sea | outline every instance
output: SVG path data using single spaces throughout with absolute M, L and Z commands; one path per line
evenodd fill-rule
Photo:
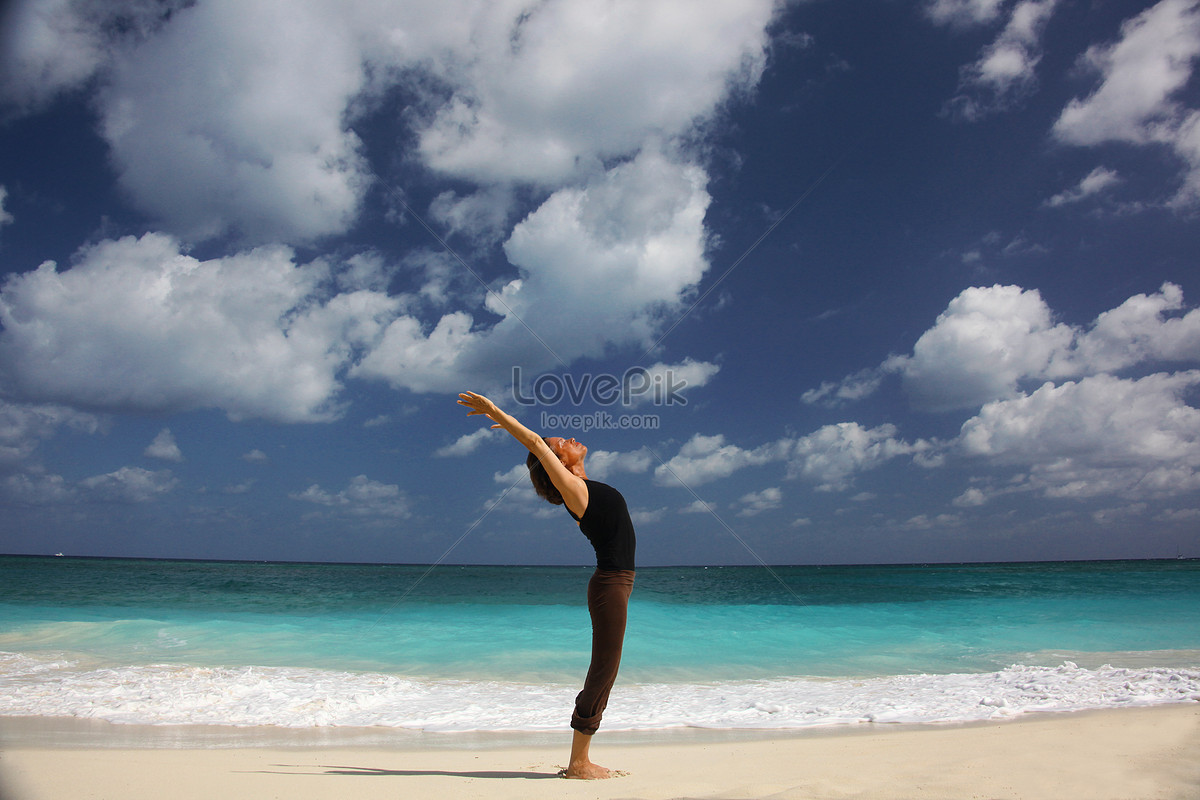
M 356 727 L 433 734 L 564 731 L 589 661 L 590 631 L 585 595 L 590 567 L 262 563 L 0 556 L 0 718 L 71 718 L 154 726 L 274 726 L 297 729 Z M 621 671 L 603 722 L 604 731 L 733 730 L 782 731 L 861 725 L 975 722 L 1033 714 L 1200 701 L 1200 560 L 1082 562 L 861 566 L 650 567 L 637 571 Z

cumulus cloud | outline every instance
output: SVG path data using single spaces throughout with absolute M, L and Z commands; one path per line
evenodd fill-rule
M 100 98 L 103 134 L 109 144 L 121 185 L 144 211 L 187 240 L 202 240 L 233 229 L 250 241 L 305 241 L 346 230 L 356 216 L 367 182 L 359 137 L 345 125 L 349 102 L 366 87 L 361 50 L 343 18 L 327 3 L 291 4 L 210 0 L 182 11 L 157 34 L 114 60 L 110 80 Z
M 103 242 L 83 251 L 73 268 L 60 272 L 52 261 L 32 272 L 10 276 L 0 291 L 0 369 L 11 390 L 28 400 L 58 402 L 84 408 L 165 412 L 202 408 L 222 408 L 231 418 L 260 417 L 283 421 L 325 420 L 337 416 L 338 373 L 354 344 L 370 339 L 383 318 L 393 317 L 397 301 L 378 293 L 354 292 L 325 299 L 320 288 L 329 270 L 321 262 L 297 266 L 288 247 L 266 247 L 224 258 L 201 261 L 182 253 L 177 242 L 161 233 Z
M 0 9 L 0 102 L 18 113 L 26 113 L 43 107 L 60 94 L 80 88 L 107 66 L 119 50 L 145 38 L 189 0 L 124 0 L 117 2 L 102 0 L 13 0 Z
M 985 458 L 994 463 L 1017 466 L 1027 470 L 1022 487 L 1052 497 L 1121 496 L 1131 498 L 1163 497 L 1200 488 L 1200 411 L 1187 404 L 1184 397 L 1200 382 L 1200 371 L 1191 370 L 1172 374 L 1158 373 L 1134 380 L 1099 375 L 1055 385 L 1049 382 L 1028 395 L 987 404 L 963 425 L 958 444 L 966 456 Z M 984 498 L 982 490 L 961 498 L 961 505 L 979 504 Z
M 1036 290 L 1025 290 L 1015 286 L 968 288 L 951 301 L 932 327 L 919 338 L 911 356 L 891 358 L 883 368 L 900 374 L 913 407 L 936 411 L 978 406 L 992 399 L 1014 395 L 1022 379 L 1046 374 L 1052 365 L 1070 346 L 1074 333 L 1069 326 L 1055 322 L 1051 311 Z
M 513 188 L 508 185 L 492 185 L 466 195 L 460 195 L 452 190 L 441 192 L 430 204 L 430 216 L 449 233 L 466 235 L 482 244 L 491 244 L 500 242 L 507 232 L 511 211 L 515 201 Z
M 58 16 L 23 6 L 21 30 L 31 38 L 19 81 L 38 97 L 88 84 L 121 187 L 137 206 L 171 233 L 97 243 L 66 272 L 49 265 L 6 282 L 0 302 L 0 367 L 21 398 L 94 408 L 159 412 L 218 407 L 231 416 L 296 421 L 334 419 L 343 377 L 379 380 L 416 392 L 457 390 L 467 376 L 500 385 L 514 362 L 535 372 L 628 345 L 646 346 L 681 309 L 706 271 L 708 176 L 701 158 L 678 143 L 717 115 L 727 97 L 755 87 L 765 63 L 773 0 L 711 4 L 573 0 L 535 6 L 474 0 L 443 4 L 318 0 L 298 6 L 270 0 L 131 5 L 126 12 L 92 0 L 46 0 Z M 425 283 L 411 295 L 387 296 L 394 268 L 372 253 L 350 254 L 339 265 L 295 264 L 289 245 L 344 232 L 356 222 L 373 174 L 355 129 L 394 108 L 378 101 L 399 87 L 413 99 L 398 120 L 415 148 L 396 156 L 462 182 L 432 201 L 433 221 L 482 245 L 502 244 L 513 271 L 494 283 L 484 305 L 454 282 L 460 267 L 442 255 L 413 255 Z M 200 262 L 187 254 L 189 243 L 235 234 L 244 252 Z M 672 366 L 698 387 L 715 375 L 716 365 L 692 360 Z M 511 228 L 515 195 L 541 203 Z
M 1186 165 L 1182 186 L 1169 203 L 1176 207 L 1189 207 L 1200 201 L 1200 109 L 1184 102 L 1182 94 L 1191 77 L 1195 62 L 1200 53 L 1200 4 L 1193 0 L 1163 0 L 1124 23 L 1118 42 L 1090 47 L 1082 60 L 1084 65 L 1100 75 L 1100 85 L 1087 97 L 1070 100 L 1053 127 L 1053 135 L 1064 144 L 1089 147 L 1109 142 L 1120 142 L 1138 146 L 1166 146 Z
M 1036 87 L 1035 69 L 1041 58 L 1041 35 L 1059 0 L 1023 0 L 1014 6 L 1008 22 L 995 41 L 985 48 L 976 62 L 963 68 L 960 75 L 959 94 L 950 101 L 947 108 L 954 116 L 967 121 L 976 121 L 990 114 L 1009 109 L 1029 95 Z
M 760 491 L 745 494 L 736 502 L 739 507 L 738 516 L 745 517 L 755 516 L 763 512 L 779 508 L 782 503 L 782 491 L 777 487 L 771 487 Z
M 991 23 L 1000 15 L 1002 8 L 1008 0 L 929 0 L 925 5 L 925 12 L 935 23 L 969 26 Z
M 95 415 L 79 412 L 63 406 L 42 404 L 25 404 L 8 402 L 0 399 L 0 469 L 20 464 L 31 456 L 41 441 L 50 437 L 63 427 L 87 433 L 96 433 L 105 427 L 104 421 Z
M 912 407 L 936 412 L 977 408 L 990 401 L 1015 397 L 1047 380 L 1060 380 L 1123 370 L 1143 363 L 1183 362 L 1200 358 L 1200 309 L 1186 310 L 1181 287 L 1166 282 L 1157 293 L 1134 295 L 1117 307 L 1102 313 L 1089 326 L 1074 326 L 1059 321 L 1037 291 L 1014 286 L 971 287 L 958 294 L 918 340 L 911 354 L 892 356 L 876 369 L 857 372 L 838 383 L 827 383 L 804 395 L 809 402 L 828 402 L 829 398 L 863 397 L 879 387 L 888 374 L 898 374 Z
M 487 426 L 473 432 L 461 436 L 452 443 L 442 447 L 435 451 L 434 455 L 440 457 L 458 457 L 471 454 L 484 442 L 497 440 L 502 436 L 508 436 Z
M 608 476 L 618 472 L 643 473 L 647 471 L 652 463 L 652 455 L 644 448 L 640 450 L 624 453 L 620 452 L 597 450 L 589 452 L 586 458 L 587 468 L 590 475 L 594 474 L 597 479 L 604 480 Z
M 171 492 L 178 485 L 178 481 L 169 470 L 152 471 L 137 467 L 123 467 L 113 472 L 85 479 L 79 484 L 93 500 L 124 503 L 146 503 Z
M 345 231 L 355 220 L 375 171 L 365 162 L 356 125 L 380 113 L 380 98 L 400 86 L 412 99 L 400 120 L 416 140 L 408 157 L 436 171 L 471 182 L 477 189 L 437 197 L 432 215 L 452 230 L 497 241 L 506 222 L 512 184 L 533 184 L 550 189 L 581 182 L 611 160 L 630 157 L 655 137 L 678 138 L 712 117 L 730 93 L 753 89 L 764 70 L 774 0 L 710 3 L 570 0 L 543 4 L 473 0 L 437 4 L 364 0 L 315 0 L 298 5 L 271 0 L 207 0 L 203 3 L 103 2 L 96 0 L 44 0 L 17 3 L 9 18 L 4 95 L 11 104 L 32 108 L 69 89 L 99 80 L 97 107 L 121 185 L 141 208 L 177 236 L 198 241 L 232 231 L 250 242 L 304 242 Z
M 241 458 L 248 463 L 257 464 L 267 463 L 269 461 L 269 457 L 261 450 L 257 449 L 253 449 L 242 456 Z
M 898 429 L 889 423 L 869 429 L 853 421 L 824 426 L 805 436 L 784 438 L 753 449 L 746 449 L 726 441 L 724 435 L 696 435 L 682 446 L 676 455 L 655 469 L 655 480 L 657 484 L 693 487 L 726 477 L 744 468 L 779 462 L 786 462 L 786 477 L 813 483 L 818 491 L 842 491 L 849 488 L 858 474 L 874 469 L 897 457 L 920 457 L 934 449 L 934 444 L 922 440 L 907 442 L 898 437 Z
M 419 391 L 453 391 L 484 374 L 499 382 L 514 362 L 537 371 L 584 356 L 600 356 L 611 344 L 649 344 L 669 310 L 676 309 L 707 268 L 703 218 L 709 202 L 704 171 L 668 151 L 652 148 L 581 186 L 558 190 L 516 227 L 504 246 L 509 259 L 519 270 L 519 276 L 498 287 L 487 299 L 487 309 L 502 318 L 491 327 L 478 327 L 472 314 L 459 310 L 444 315 L 430 325 L 406 314 L 391 321 L 375 347 L 350 371 L 353 376 L 386 380 L 394 386 Z M 693 364 L 693 377 L 699 381 L 704 370 Z
M 891 357 L 878 369 L 879 374 L 897 373 L 915 408 L 933 411 L 971 410 L 956 439 L 947 443 L 904 442 L 887 426 L 842 437 L 847 446 L 830 448 L 829 463 L 816 465 L 830 488 L 840 488 L 839 474 L 851 475 L 893 455 L 911 455 L 924 466 L 938 466 L 949 460 L 985 463 L 1011 475 L 972 485 L 951 502 L 958 508 L 976 508 L 1001 495 L 1024 492 L 1059 498 L 1087 498 L 1106 495 L 1145 500 L 1172 496 L 1200 488 L 1200 411 L 1188 403 L 1200 381 L 1200 370 L 1161 371 L 1165 365 L 1200 363 L 1200 309 L 1187 309 L 1180 286 L 1167 283 L 1156 293 L 1135 295 L 1083 327 L 1059 322 L 1038 293 L 1013 286 L 980 287 L 963 291 L 916 342 L 912 355 Z M 794 474 L 802 454 L 815 448 L 799 440 L 791 449 L 790 468 Z
M 885 375 L 879 369 L 869 368 L 855 373 L 837 382 L 829 381 L 824 382 L 816 389 L 808 390 L 801 395 L 801 400 L 806 403 L 835 407 L 867 397 L 877 391 Z
M 704 386 L 719 372 L 720 368 L 717 364 L 688 358 L 681 362 L 673 364 L 658 362 L 644 369 L 636 379 L 631 377 L 630 393 L 633 403 L 650 402 L 657 405 L 687 404 L 686 394 L 688 389 Z
M 292 499 L 311 503 L 354 516 L 404 518 L 410 515 L 408 499 L 397 485 L 387 484 L 372 480 L 362 474 L 351 479 L 347 488 L 335 493 L 324 490 L 317 484 L 313 484 L 302 492 L 289 495 Z
M 40 469 L 32 469 L 8 476 L 0 484 L 0 496 L 9 504 L 27 506 L 42 506 L 59 505 L 78 500 L 78 492 L 75 486 L 69 485 L 62 476 L 48 473 Z
M 1177 285 L 1166 282 L 1158 293 L 1134 295 L 1116 308 L 1102 313 L 1091 326 L 1076 337 L 1075 348 L 1068 361 L 1074 374 L 1116 371 L 1148 362 L 1182 362 L 1200 359 L 1200 309 L 1186 310 L 1182 289 Z
M 864 471 L 876 468 L 895 457 L 917 455 L 928 450 L 933 446 L 923 441 L 910 443 L 897 438 L 898 429 L 890 423 L 867 429 L 854 421 L 824 426 L 815 432 L 798 439 L 789 447 L 788 477 L 799 477 L 814 483 L 819 491 L 840 491 L 849 487 L 854 476 Z
M 696 434 L 682 446 L 676 455 L 655 469 L 655 481 L 661 485 L 675 485 L 679 483 L 691 487 L 726 477 L 745 467 L 764 464 L 781 458 L 779 447 L 768 445 L 752 450 L 746 450 L 736 445 L 727 443 L 721 434 L 711 436 Z
M 698 121 L 710 115 L 731 91 L 755 86 L 766 63 L 767 27 L 776 7 L 770 0 L 735 3 L 644 2 L 619 0 L 610 3 L 564 2 L 534 5 L 505 3 L 472 5 L 468 13 L 471 50 L 458 49 L 442 75 L 454 91 L 420 129 L 419 151 L 426 164 L 445 173 L 484 182 L 520 181 L 556 185 L 597 169 L 603 160 L 637 151 L 651 135 L 679 136 Z
M 183 462 L 183 456 L 169 428 L 164 428 L 159 432 L 151 443 L 144 451 L 145 456 L 162 460 L 177 462 Z
M 299 265 L 290 248 L 275 244 L 204 262 L 186 254 L 179 241 L 162 234 L 103 241 L 81 251 L 68 271 L 49 261 L 33 272 L 11 275 L 0 289 L 0 368 L 14 393 L 26 400 L 117 411 L 166 412 L 217 407 L 236 419 L 254 417 L 295 422 L 337 418 L 343 376 L 388 380 L 393 386 L 417 391 L 455 391 L 469 380 L 502 381 L 514 362 L 546 366 L 553 357 L 524 326 L 545 332 L 560 358 L 600 355 L 611 342 L 643 343 L 705 270 L 702 219 L 709 195 L 688 179 L 690 168 L 647 153 L 594 190 L 588 186 L 573 193 L 575 221 L 589 227 L 597 246 L 573 253 L 586 271 L 563 268 L 568 231 L 531 215 L 519 249 L 524 275 L 502 288 L 505 318 L 489 327 L 476 327 L 467 311 L 451 311 L 430 327 L 410 311 L 419 301 L 369 288 L 383 267 L 374 259 L 350 258 L 344 266 L 318 261 Z M 688 359 L 674 364 L 658 363 L 648 368 L 649 398 L 670 385 L 702 386 L 719 370 L 715 364 Z M 622 219 L 624 197 L 609 196 L 611 190 L 640 198 Z M 596 286 L 612 287 L 597 296 Z
M 1122 182 L 1118 172 L 1101 166 L 1094 169 L 1074 187 L 1057 194 L 1048 199 L 1045 204 L 1050 207 L 1059 207 L 1080 202 L 1096 196 Z

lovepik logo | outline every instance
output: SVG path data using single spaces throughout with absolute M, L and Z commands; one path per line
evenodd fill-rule
M 623 405 L 628 406 L 648 401 L 657 406 L 687 405 L 687 401 L 682 393 L 687 385 L 686 381 L 676 376 L 671 369 L 653 373 L 642 367 L 631 367 L 619 376 L 609 373 L 594 374 L 586 373 L 580 376 L 543 373 L 532 382 L 530 395 L 525 393 L 521 367 L 515 366 L 512 372 L 512 388 L 514 400 L 521 406 L 554 405 L 565 400 L 576 406 L 582 405 L 586 399 L 599 406 Z

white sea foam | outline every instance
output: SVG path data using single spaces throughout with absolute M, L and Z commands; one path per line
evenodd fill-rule
M 173 665 L 94 667 L 59 656 L 0 653 L 0 716 L 64 716 L 100 719 L 116 723 L 312 726 L 372 726 L 425 731 L 538 731 L 563 728 L 578 686 L 557 684 L 538 685 L 482 681 L 428 681 L 383 674 L 272 667 L 208 668 Z M 919 723 L 981 721 L 1038 712 L 1141 706 L 1200 700 L 1200 669 L 1154 667 L 1085 669 L 1069 661 L 1053 668 L 1015 665 L 996 672 L 974 674 L 908 675 L 855 680 L 797 678 L 704 683 L 618 684 L 604 720 L 607 730 L 651 730 L 686 726 L 725 729 L 791 729 L 871 723 Z

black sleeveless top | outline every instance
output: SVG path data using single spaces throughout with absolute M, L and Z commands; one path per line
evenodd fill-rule
M 568 507 L 568 513 L 579 522 L 582 531 L 590 541 L 596 553 L 598 569 L 613 570 L 634 570 L 636 539 L 634 529 L 625 500 L 617 490 L 603 483 L 584 479 L 588 489 L 588 504 L 582 518 L 575 516 Z

